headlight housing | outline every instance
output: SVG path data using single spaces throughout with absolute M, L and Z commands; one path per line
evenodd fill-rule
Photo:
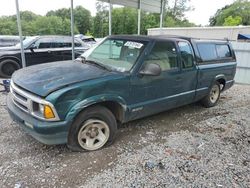
M 42 101 L 42 103 L 39 103 L 32 101 L 33 105 L 31 106 L 33 106 L 31 112 L 32 115 L 40 119 L 49 120 L 47 121 L 51 121 L 55 120 L 53 121 L 59 120 L 58 116 L 55 109 L 53 105 L 52 106 L 49 102 L 45 101 Z
M 15 105 L 22 110 L 28 113 L 29 113 L 36 118 L 39 119 L 47 121 L 59 121 L 60 119 L 55 108 L 53 104 L 40 97 L 23 90 L 17 86 L 12 82 L 11 81 L 11 86 L 10 88 L 12 99 Z

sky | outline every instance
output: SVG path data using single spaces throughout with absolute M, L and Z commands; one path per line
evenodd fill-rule
M 194 9 L 194 11 L 189 12 L 186 14 L 186 18 L 190 21 L 198 25 L 202 25 L 204 26 L 209 24 L 209 18 L 215 14 L 217 10 L 218 9 L 223 7 L 228 4 L 230 4 L 235 0 L 191 0 L 191 4 Z M 70 0 L 19 0 L 19 4 L 20 8 L 21 11 L 26 10 L 27 10 L 31 11 L 37 14 L 44 15 L 50 10 L 54 10 L 62 8 L 69 8 L 70 6 Z M 0 16 L 7 15 L 11 15 L 15 14 L 16 10 L 15 4 L 15 0 L 0 0 Z M 90 11 L 92 15 L 96 15 L 96 11 L 95 6 L 96 0 L 74 0 L 74 6 L 81 5 Z

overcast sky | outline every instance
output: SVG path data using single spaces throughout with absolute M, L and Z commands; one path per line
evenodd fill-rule
M 213 15 L 214 15 L 217 9 L 221 8 L 226 5 L 231 3 L 235 0 L 191 0 L 191 3 L 195 10 L 190 12 L 186 14 L 186 17 L 192 22 L 196 24 L 207 25 L 209 22 L 209 18 Z M 45 15 L 47 11 L 51 10 L 55 10 L 61 8 L 65 8 L 70 7 L 70 0 L 19 0 L 20 8 L 21 12 L 23 10 L 29 10 L 37 14 L 44 15 Z M 5 15 L 10 15 L 15 14 L 15 0 L 0 0 L 0 16 Z M 89 10 L 90 10 L 92 15 L 95 15 L 96 12 L 95 5 L 96 0 L 74 0 L 74 4 L 75 6 L 80 5 Z

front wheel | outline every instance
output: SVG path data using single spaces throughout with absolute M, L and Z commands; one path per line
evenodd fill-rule
M 201 100 L 202 105 L 208 108 L 211 107 L 215 106 L 217 103 L 220 97 L 220 91 L 221 93 L 220 84 L 217 82 L 215 82 L 210 89 L 209 93 L 205 98 Z
M 79 114 L 74 122 L 71 126 L 68 137 L 68 146 L 71 150 L 76 151 L 92 151 L 97 150 L 111 143 L 114 139 L 117 129 L 117 125 L 116 120 L 112 112 L 106 108 L 102 106 L 94 106 L 96 107 L 91 107 L 85 110 Z

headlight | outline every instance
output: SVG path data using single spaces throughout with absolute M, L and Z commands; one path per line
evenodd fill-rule
M 33 101 L 33 109 L 31 113 L 35 116 L 42 119 L 49 120 L 58 120 L 58 115 L 57 115 L 55 110 L 52 106 L 48 104 L 44 104 L 38 103 Z

